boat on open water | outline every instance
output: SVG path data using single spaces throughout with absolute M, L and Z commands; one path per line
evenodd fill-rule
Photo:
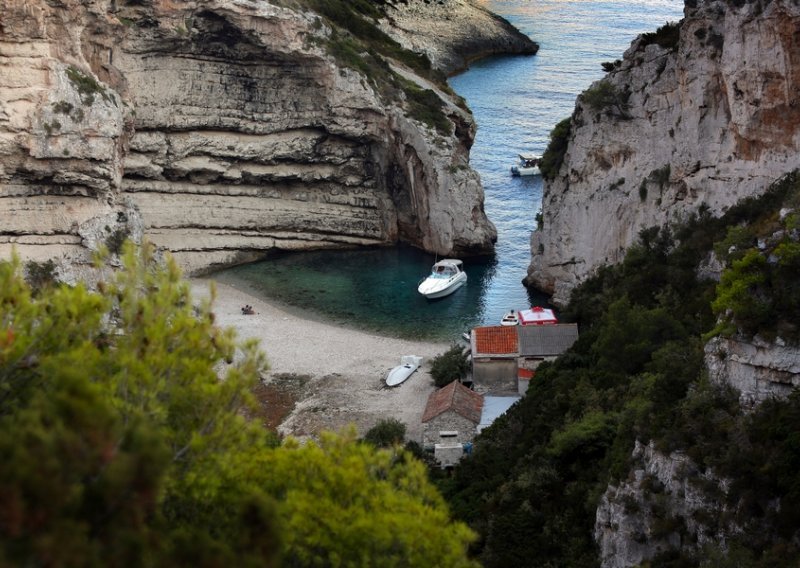
M 511 167 L 512 176 L 532 176 L 541 174 L 540 168 L 541 156 L 535 155 L 529 155 L 519 154 L 519 163 L 516 165 Z

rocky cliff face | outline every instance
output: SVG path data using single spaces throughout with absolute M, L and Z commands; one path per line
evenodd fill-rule
M 410 117 L 406 96 L 386 93 L 378 82 L 329 53 L 334 31 L 319 15 L 261 2 L 227 0 L 186 2 L 102 0 L 8 1 L 0 17 L 0 189 L 0 254 L 8 256 L 13 245 L 24 259 L 61 258 L 65 267 L 87 262 L 95 244 L 142 234 L 173 253 L 188 270 L 196 271 L 258 258 L 270 251 L 394 244 L 401 241 L 441 254 L 465 255 L 491 252 L 496 233 L 484 212 L 480 179 L 467 163 L 475 127 L 470 115 L 436 87 L 397 64 L 393 69 L 420 90 L 435 89 L 453 135 Z
M 579 98 L 571 122 L 568 148 L 556 178 L 546 184 L 543 200 L 543 227 L 534 232 L 528 283 L 554 294 L 554 302 L 566 303 L 573 288 L 602 264 L 619 262 L 642 228 L 666 224 L 704 206 L 718 214 L 743 197 L 762 193 L 776 178 L 800 165 L 800 90 L 800 7 L 791 1 L 766 2 L 688 1 L 675 41 L 667 27 L 658 34 L 638 38 L 603 80 L 595 84 Z
M 692 552 L 702 554 L 703 545 L 710 544 L 724 549 L 729 538 L 744 532 L 750 519 L 742 511 L 748 508 L 742 501 L 753 496 L 731 499 L 730 488 L 738 484 L 741 495 L 741 481 L 721 478 L 709 468 L 701 468 L 682 452 L 663 453 L 651 442 L 646 446 L 637 442 L 632 455 L 634 466 L 626 480 L 608 487 L 597 508 L 594 535 L 600 551 L 601 565 L 605 568 L 619 568 L 638 565 L 666 551 Z M 787 345 L 782 341 L 768 342 L 760 338 L 728 338 L 716 337 L 705 345 L 705 363 L 712 382 L 725 387 L 732 387 L 739 395 L 739 401 L 745 412 L 751 412 L 761 403 L 769 399 L 786 399 L 800 384 L 800 349 L 795 345 Z M 781 498 L 759 504 L 761 514 L 781 511 Z M 761 519 L 751 521 L 756 526 Z
M 744 408 L 752 408 L 770 398 L 785 398 L 800 386 L 800 346 L 786 344 L 780 340 L 776 343 L 766 341 L 757 337 L 753 339 L 716 337 L 705 346 L 705 360 L 710 379 L 716 383 L 730 385 L 740 393 L 740 402 Z
M 474 59 L 497 53 L 536 54 L 539 46 L 503 19 L 469 0 L 399 0 L 387 4 L 386 17 L 381 23 L 381 28 L 409 50 L 426 54 L 434 67 L 449 75 L 464 69 Z
M 710 471 L 702 471 L 687 456 L 677 452 L 666 454 L 658 451 L 652 444 L 644 445 L 637 442 L 632 456 L 636 464 L 628 479 L 615 486 L 610 486 L 603 495 L 597 510 L 594 536 L 599 546 L 601 565 L 605 568 L 619 568 L 637 566 L 663 552 L 682 549 L 700 551 L 706 543 L 725 546 L 726 536 L 739 530 L 724 499 L 730 481 L 718 478 Z

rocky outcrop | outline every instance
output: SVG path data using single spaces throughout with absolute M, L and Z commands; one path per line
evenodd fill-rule
M 451 75 L 466 68 L 472 60 L 498 53 L 534 55 L 538 50 L 538 45 L 502 18 L 469 0 L 398 0 L 386 4 L 386 17 L 381 23 L 381 29 L 409 50 L 427 55 L 433 67 Z
M 577 99 L 565 156 L 556 178 L 546 183 L 543 199 L 543 226 L 532 237 L 532 261 L 526 282 L 553 294 L 555 303 L 565 304 L 573 288 L 603 264 L 619 262 L 642 228 L 667 224 L 704 206 L 717 215 L 744 197 L 760 194 L 778 177 L 800 165 L 800 60 L 800 6 L 786 0 L 763 3 L 712 1 L 688 2 L 679 29 L 666 28 L 635 40 L 619 62 L 609 63 L 610 73 Z
M 273 250 L 296 250 L 407 243 L 445 256 L 490 253 L 497 234 L 483 212 L 483 195 L 479 177 L 467 164 L 475 127 L 470 115 L 447 94 L 397 63 L 393 71 L 420 92 L 436 91 L 447 128 L 437 128 L 413 116 L 407 94 L 366 75 L 359 64 L 331 54 L 335 31 L 318 15 L 266 3 L 235 0 L 199 0 L 190 2 L 98 0 L 8 1 L 0 18 L 0 213 L 0 255 L 9 256 L 12 245 L 24 259 L 61 258 L 64 266 L 86 263 L 95 244 L 115 240 L 122 234 L 141 235 L 172 251 L 183 266 L 193 272 L 259 258 Z
M 699 551 L 708 543 L 725 547 L 726 536 L 739 531 L 724 500 L 729 481 L 715 477 L 711 471 L 700 471 L 690 458 L 679 452 L 665 454 L 657 450 L 652 443 L 644 445 L 637 441 L 632 457 L 636 465 L 627 479 L 615 486 L 609 486 L 601 498 L 596 514 L 594 535 L 600 550 L 600 559 L 602 568 L 619 568 L 637 566 L 663 552 L 678 549 Z
M 780 338 L 775 342 L 769 342 L 757 337 L 752 339 L 716 337 L 707 343 L 705 349 L 705 360 L 709 373 L 709 377 L 714 383 L 730 385 L 740 393 L 740 402 L 744 408 L 750 409 L 770 398 L 785 398 L 800 385 L 800 346 L 785 344 Z

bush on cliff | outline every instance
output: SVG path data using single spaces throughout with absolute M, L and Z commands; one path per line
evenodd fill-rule
M 555 178 L 563 162 L 568 146 L 571 130 L 571 118 L 566 118 L 558 123 L 550 133 L 550 140 L 547 148 L 544 153 L 540 162 L 540 170 L 544 178 L 549 180 Z

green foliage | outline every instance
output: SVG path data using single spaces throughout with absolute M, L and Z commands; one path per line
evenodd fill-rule
M 26 280 L 30 287 L 32 292 L 36 293 L 41 290 L 57 283 L 57 268 L 55 263 L 51 258 L 46 261 L 38 262 L 32 260 L 27 262 L 25 265 Z
M 716 220 L 704 209 L 674 228 L 642 230 L 639 244 L 631 248 L 621 264 L 604 268 L 573 291 L 571 304 L 562 312 L 562 320 L 580 322 L 581 336 L 572 349 L 551 364 L 542 364 L 525 397 L 476 439 L 473 455 L 463 460 L 452 477 L 439 482 L 455 514 L 480 534 L 475 550 L 485 567 L 524 565 L 532 558 L 541 566 L 594 566 L 599 560 L 592 534 L 597 503 L 608 485 L 629 476 L 634 442 L 653 442 L 661 452 L 683 451 L 700 467 L 733 481 L 725 488 L 694 473 L 686 473 L 717 509 L 729 511 L 723 519 L 713 515 L 693 519 L 706 524 L 713 535 L 736 521 L 743 532 L 730 536 L 735 546 L 720 555 L 729 559 L 752 557 L 754 566 L 767 566 L 782 550 L 787 563 L 797 563 L 800 553 L 794 540 L 800 521 L 797 475 L 800 461 L 796 432 L 800 430 L 800 394 L 785 401 L 771 401 L 749 415 L 740 409 L 737 391 L 712 384 L 704 377 L 703 335 L 715 327 L 715 311 L 732 313 L 735 327 L 742 328 L 736 312 L 759 322 L 752 324 L 763 334 L 763 320 L 749 293 L 768 306 L 778 306 L 800 322 L 795 295 L 800 248 L 791 231 L 776 225 L 777 211 L 800 195 L 797 175 L 788 175 L 761 198 L 745 200 Z M 697 280 L 697 266 L 718 243 L 729 237 L 732 225 L 773 232 L 780 241 L 733 262 L 731 275 L 723 276 L 718 300 L 714 302 L 715 282 Z M 660 483 L 643 484 L 655 513 L 651 530 L 665 537 L 684 536 L 686 521 L 664 507 Z M 667 549 L 652 565 L 697 565 L 698 557 Z
M 602 69 L 606 72 L 611 72 L 617 69 L 621 66 L 622 62 L 620 59 L 618 59 L 612 62 L 602 62 L 601 65 Z
M 73 108 L 72 104 L 65 101 L 60 101 L 52 104 L 54 112 L 68 115 L 72 112 Z
M 731 324 L 724 328 L 731 334 L 735 329 L 733 318 L 735 314 L 735 324 L 742 327 L 745 332 L 753 333 L 769 321 L 771 314 L 771 307 L 767 298 L 760 297 L 756 293 L 759 286 L 765 284 L 766 278 L 764 271 L 766 264 L 766 260 L 757 250 L 751 249 L 743 258 L 734 262 L 732 268 L 724 272 L 717 290 L 717 296 L 712 305 L 715 313 Z
M 356 434 L 352 431 L 342 436 L 324 435 L 319 444 L 311 443 L 300 445 L 290 440 L 281 451 L 272 452 L 253 464 L 253 468 L 265 472 L 265 489 L 269 494 L 283 496 L 278 505 L 278 515 L 284 528 L 282 555 L 287 566 L 330 566 L 341 565 L 364 566 L 476 566 L 465 557 L 466 546 L 474 539 L 472 533 L 463 525 L 450 522 L 442 498 L 428 481 L 425 466 L 401 450 L 376 450 L 370 445 L 354 443 Z
M 571 118 L 566 118 L 558 123 L 550 133 L 550 141 L 543 155 L 539 165 L 542 176 L 546 179 L 551 180 L 555 178 L 563 162 L 568 146 L 569 140 L 571 133 Z
M 620 117 L 627 117 L 629 108 L 628 100 L 631 93 L 619 89 L 605 79 L 598 82 L 580 95 L 580 100 L 597 113 L 605 111 L 607 114 Z
M 645 33 L 641 35 L 641 40 L 640 47 L 644 48 L 646 45 L 657 44 L 663 48 L 673 50 L 677 48 L 680 37 L 680 23 L 676 22 L 668 22 L 653 32 Z
M 364 435 L 364 440 L 378 447 L 390 447 L 404 443 L 406 431 L 406 425 L 398 420 L 393 418 L 389 418 L 381 420 Z
M 723 273 L 712 308 L 721 322 L 708 336 L 720 333 L 728 335 L 738 331 L 751 336 L 757 333 L 768 338 L 778 335 L 793 342 L 800 342 L 800 283 L 796 275 L 800 272 L 800 239 L 794 226 L 796 220 L 793 215 L 787 215 L 783 221 L 777 220 L 774 212 L 760 210 L 755 223 L 749 226 L 737 225 L 728 230 L 726 237 L 714 248 L 723 260 L 731 261 L 731 266 Z M 800 196 L 800 181 L 794 176 L 787 176 L 774 193 L 780 192 L 787 205 L 792 205 Z M 751 247 L 759 237 L 762 243 L 758 248 Z M 775 196 L 770 194 L 769 199 L 774 201 Z
M 659 187 L 663 187 L 669 180 L 671 172 L 671 168 L 670 164 L 667 164 L 662 167 L 654 170 L 649 174 L 648 179 L 659 186 Z
M 423 76 L 432 78 L 430 62 L 426 55 L 421 55 L 405 49 L 398 43 L 378 28 L 374 21 L 384 15 L 379 7 L 381 3 L 370 2 L 366 0 L 303 0 L 302 3 L 326 18 L 329 23 L 343 31 L 363 47 L 358 51 L 368 51 L 400 61 Z
M 432 361 L 431 368 L 431 375 L 437 387 L 443 387 L 455 380 L 459 380 L 465 376 L 469 369 L 469 365 L 467 356 L 459 345 L 453 345 L 445 352 L 436 356 Z
M 0 262 L 0 469 L 0 565 L 125 566 L 277 566 L 280 559 L 292 566 L 346 565 L 427 566 L 471 566 L 465 552 L 473 534 L 462 524 L 451 522 L 440 496 L 426 479 L 424 466 L 401 450 L 381 451 L 355 440 L 354 432 L 323 437 L 321 444 L 278 443 L 258 422 L 245 419 L 253 403 L 251 391 L 267 363 L 254 341 L 237 342 L 233 331 L 216 328 L 210 300 L 195 304 L 173 261 L 157 265 L 152 245 L 138 250 L 126 243 L 122 257 L 123 269 L 98 283 L 98 293 L 79 285 L 43 287 L 35 297 L 21 276 L 18 261 Z
M 714 245 L 714 251 L 719 260 L 723 262 L 728 262 L 741 259 L 751 247 L 755 246 L 755 236 L 753 231 L 750 227 L 738 225 L 729 227 L 725 238 Z
M 73 66 L 69 66 L 66 71 L 67 76 L 74 85 L 81 97 L 82 102 L 87 106 L 91 106 L 94 102 L 96 94 L 102 96 L 103 99 L 110 102 L 114 102 L 113 96 L 108 93 L 105 88 L 92 77 Z
M 421 89 L 417 85 L 407 81 L 403 81 L 402 83 L 409 107 L 409 115 L 435 129 L 443 135 L 448 135 L 452 133 L 453 125 L 443 111 L 444 104 L 440 97 L 433 91 L 429 89 Z
M 110 231 L 106 239 L 105 244 L 111 254 L 118 255 L 122 252 L 124 244 L 130 235 L 130 231 L 126 225 L 122 227 L 119 227 L 112 231 Z

